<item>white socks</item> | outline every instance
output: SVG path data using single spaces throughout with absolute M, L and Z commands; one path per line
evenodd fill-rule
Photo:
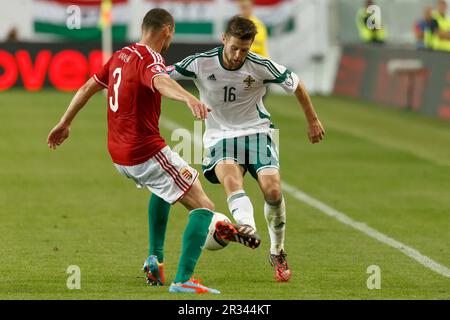
M 284 250 L 285 228 L 286 220 L 285 205 L 284 198 L 282 198 L 281 202 L 277 204 L 265 202 L 264 209 L 265 216 L 268 226 L 269 233 L 271 241 L 271 246 L 270 250 L 271 254 L 279 255 L 281 250 Z
M 266 201 L 264 205 L 264 211 L 265 217 L 268 227 L 271 243 L 270 253 L 273 254 L 279 255 L 281 250 L 284 250 L 285 228 L 286 221 L 285 202 L 283 197 L 279 203 L 269 203 Z M 227 200 L 229 209 L 237 224 L 246 224 L 256 229 L 253 212 L 253 207 L 251 202 L 244 190 L 238 190 L 230 195 Z
M 229 209 L 235 220 L 238 224 L 246 224 L 251 226 L 256 232 L 256 227 L 254 219 L 253 208 L 252 204 L 250 200 L 246 194 L 244 190 L 239 190 L 234 192 L 228 197 L 227 201 Z

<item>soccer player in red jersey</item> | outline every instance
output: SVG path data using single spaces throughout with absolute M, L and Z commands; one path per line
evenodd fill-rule
M 188 165 L 177 153 L 173 152 L 160 135 L 158 125 L 161 109 L 161 95 L 186 103 L 189 108 L 197 119 L 205 119 L 210 111 L 209 107 L 185 90 L 167 75 L 164 58 L 159 54 L 168 49 L 174 34 L 174 20 L 168 11 L 159 8 L 150 10 L 144 17 L 142 25 L 142 38 L 140 42 L 125 47 L 115 52 L 106 64 L 78 90 L 58 124 L 52 129 L 47 138 L 48 146 L 54 150 L 68 138 L 72 121 L 94 93 L 107 88 L 108 124 L 108 149 L 114 164 L 121 173 L 135 182 L 138 187 L 147 187 L 153 194 L 171 204 L 180 201 L 189 211 L 189 219 L 183 235 L 182 251 L 176 276 L 168 291 L 173 292 L 200 293 L 220 293 L 217 290 L 203 286 L 196 280 L 191 278 L 206 238 L 213 215 L 213 204 L 203 190 L 196 170 Z M 162 260 L 156 255 L 151 255 L 144 264 L 148 279 L 153 284 L 160 285 L 164 284 Z M 163 246 L 167 217 L 149 217 L 150 221 L 150 238 L 160 242 L 156 245 Z

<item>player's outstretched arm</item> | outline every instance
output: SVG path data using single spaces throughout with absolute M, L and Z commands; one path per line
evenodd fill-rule
M 70 126 L 77 113 L 83 108 L 91 96 L 103 88 L 103 87 L 96 82 L 93 78 L 90 78 L 76 93 L 72 99 L 66 111 L 58 123 L 50 132 L 47 139 L 47 143 L 50 148 L 54 149 L 61 144 L 68 138 L 70 130 Z
M 185 102 L 188 106 L 194 116 L 198 119 L 202 120 L 206 119 L 208 112 L 212 110 L 210 107 L 203 103 L 190 93 L 182 87 L 175 81 L 171 79 L 167 76 L 156 76 L 153 81 L 153 87 L 157 90 L 164 96 L 177 101 Z
M 295 92 L 295 94 L 302 107 L 304 113 L 308 123 L 308 137 L 311 143 L 316 143 L 320 142 L 323 138 L 325 134 L 324 129 L 314 109 L 312 102 L 308 93 L 303 83 L 300 81 Z

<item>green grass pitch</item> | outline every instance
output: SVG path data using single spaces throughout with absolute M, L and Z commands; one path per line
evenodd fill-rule
M 79 115 L 72 127 L 71 138 L 55 152 L 46 148 L 47 133 L 63 113 L 73 94 L 50 91 L 34 93 L 14 90 L 1 93 L 0 104 L 0 299 L 321 299 L 450 299 L 450 279 L 427 268 L 400 252 L 330 217 L 285 193 L 287 208 L 286 249 L 293 276 L 289 283 L 276 283 L 268 260 L 269 239 L 264 219 L 262 196 L 254 180 L 246 176 L 246 189 L 254 203 L 256 222 L 264 243 L 255 251 L 235 244 L 216 252 L 204 252 L 197 266 L 196 274 L 205 284 L 223 291 L 220 296 L 204 295 L 198 296 L 169 294 L 167 287 L 148 287 L 140 270 L 147 253 L 147 206 L 149 191 L 136 189 L 132 181 L 124 178 L 113 167 L 106 148 L 106 97 L 98 93 Z M 283 180 L 345 214 L 411 247 L 444 266 L 450 266 L 450 123 L 359 101 L 333 97 L 314 97 L 313 101 L 326 129 L 326 139 L 318 145 L 311 145 L 307 140 L 304 117 L 293 97 L 271 95 L 266 101 L 274 122 L 280 130 L 281 171 Z M 168 283 L 174 278 L 180 252 L 182 232 L 187 220 L 187 213 L 179 204 L 172 208 L 166 241 L 165 264 Z M 163 118 L 193 129 L 193 117 L 184 105 L 164 100 Z M 201 177 L 206 192 L 215 203 L 217 211 L 228 214 L 222 186 L 209 184 Z M 68 265 L 78 265 L 81 270 L 81 290 L 68 290 L 66 286 Z M 381 289 L 369 290 L 366 285 L 369 265 L 378 265 L 381 271 Z M 171 146 L 170 131 L 162 128 L 162 134 Z

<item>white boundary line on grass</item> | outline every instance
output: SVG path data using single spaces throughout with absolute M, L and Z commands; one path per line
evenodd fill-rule
M 372 238 L 398 250 L 409 257 L 413 259 L 422 265 L 443 276 L 450 278 L 450 269 L 445 266 L 438 263 L 426 256 L 421 254 L 419 251 L 400 242 L 368 226 L 364 223 L 356 221 L 345 214 L 308 195 L 297 188 L 283 181 L 282 182 L 282 189 L 296 199 L 320 211 L 330 217 L 334 218 L 338 221 L 355 229 L 363 233 Z M 167 119 L 168 118 L 162 118 L 160 124 L 168 130 L 175 130 L 183 127 L 175 122 Z M 194 139 L 194 143 L 198 146 L 198 142 Z
M 299 190 L 295 187 L 283 181 L 282 184 L 283 189 L 295 198 L 320 211 L 329 216 L 334 218 L 340 222 L 360 231 L 369 236 L 398 250 L 428 268 L 446 277 L 450 277 L 450 269 L 438 263 L 414 249 L 368 226 L 364 223 L 359 222 L 352 219 L 343 213 L 333 208 L 318 200 Z

